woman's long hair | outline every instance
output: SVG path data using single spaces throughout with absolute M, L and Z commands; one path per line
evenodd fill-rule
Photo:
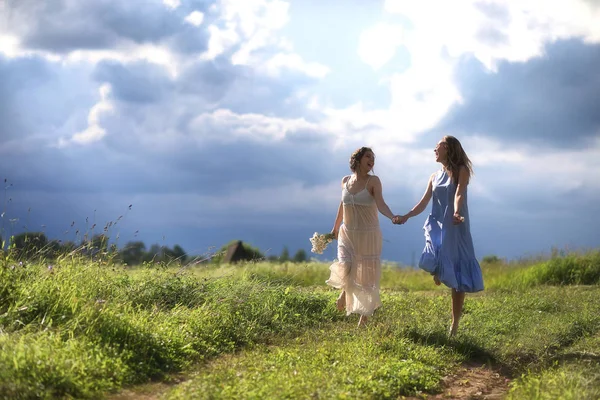
M 447 170 L 452 180 L 456 184 L 458 184 L 459 170 L 461 166 L 465 166 L 467 169 L 469 174 L 468 179 L 474 174 L 471 162 L 458 139 L 453 136 L 447 135 L 443 137 L 443 141 L 447 144 Z
M 370 152 L 374 154 L 371 148 L 367 147 L 361 147 L 352 153 L 349 162 L 350 169 L 352 172 L 356 172 L 365 153 Z

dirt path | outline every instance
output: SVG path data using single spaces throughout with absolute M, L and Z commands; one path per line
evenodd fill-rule
M 186 377 L 180 376 L 167 383 L 163 382 L 156 382 L 139 385 L 121 390 L 118 394 L 107 395 L 106 400 L 158 400 L 173 387 L 185 381 Z
M 508 391 L 510 380 L 497 371 L 484 364 L 472 362 L 467 362 L 455 372 L 443 379 L 443 392 L 439 394 L 426 396 L 427 400 L 471 399 L 492 400 L 498 400 L 503 399 Z M 424 397 L 406 398 L 413 400 L 417 399 L 422 400 Z
M 443 392 L 439 394 L 416 397 L 405 397 L 406 400 L 444 400 L 459 399 L 463 400 L 467 399 L 478 400 L 499 400 L 503 399 L 508 391 L 510 380 L 497 371 L 482 363 L 467 362 L 452 374 L 443 379 Z M 140 385 L 130 389 L 125 389 L 117 394 L 106 397 L 109 400 L 159 400 L 169 389 L 185 380 L 184 376 L 169 383 L 151 383 L 144 385 Z

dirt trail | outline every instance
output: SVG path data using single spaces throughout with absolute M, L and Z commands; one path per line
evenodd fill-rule
M 185 378 L 181 377 L 167 383 L 162 382 L 148 383 L 121 390 L 119 393 L 105 396 L 107 400 L 158 400 L 168 391 L 173 387 L 185 381 Z
M 510 380 L 497 371 L 484 364 L 472 362 L 467 362 L 452 374 L 443 379 L 443 392 L 435 395 L 427 395 L 426 400 L 472 399 L 491 400 L 498 400 L 503 399 L 508 391 Z M 421 400 L 425 397 L 411 397 L 406 399 L 414 400 L 418 399 Z
M 510 380 L 497 371 L 482 363 L 471 362 L 467 362 L 454 372 L 443 379 L 443 391 L 439 394 L 416 397 L 403 397 L 407 400 L 450 400 L 454 399 L 491 400 L 499 400 L 503 399 L 508 391 Z M 185 377 L 181 377 L 170 383 L 151 383 L 144 385 L 140 385 L 130 389 L 126 389 L 118 393 L 107 397 L 108 400 L 157 400 L 172 387 L 184 381 Z

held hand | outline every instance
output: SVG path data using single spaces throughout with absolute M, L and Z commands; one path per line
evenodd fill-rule
M 453 216 L 453 224 L 456 225 L 457 225 L 464 222 L 464 217 L 462 216 L 457 212 L 455 212 Z
M 335 229 L 332 229 L 331 233 L 336 241 L 338 238 L 338 234 L 339 230 L 334 228 Z
M 393 217 L 392 222 L 395 224 L 404 224 L 408 219 L 408 218 L 405 214 L 404 216 L 400 215 L 397 215 Z

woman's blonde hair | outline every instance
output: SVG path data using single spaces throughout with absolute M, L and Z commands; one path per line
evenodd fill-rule
M 453 136 L 445 135 L 442 140 L 447 146 L 447 170 L 454 183 L 458 184 L 458 180 L 460 167 L 465 166 L 469 174 L 468 179 L 474 174 L 471 161 L 464 150 L 459 140 Z

